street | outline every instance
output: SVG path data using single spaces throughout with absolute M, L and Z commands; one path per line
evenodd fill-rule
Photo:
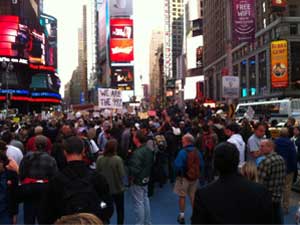
M 150 198 L 151 206 L 151 215 L 153 224 L 177 224 L 178 206 L 177 196 L 173 192 L 173 185 L 167 184 L 162 188 L 156 187 L 154 196 Z M 298 202 L 300 201 L 300 193 L 292 192 L 291 199 L 291 205 L 290 209 L 289 214 L 285 216 L 285 224 L 295 224 L 294 216 L 297 209 Z M 126 191 L 125 198 L 125 224 L 133 224 L 135 223 L 131 197 L 129 191 Z M 186 223 L 190 225 L 190 219 L 192 211 L 190 204 L 188 202 L 187 209 L 185 215 Z M 20 211 L 18 219 L 18 224 L 23 224 L 23 213 L 24 212 Z M 111 220 L 111 224 L 116 224 L 117 221 L 115 212 Z

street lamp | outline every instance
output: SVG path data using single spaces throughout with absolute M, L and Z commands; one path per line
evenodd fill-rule
M 8 114 L 9 98 L 8 84 L 8 80 L 9 72 L 11 72 L 14 68 L 13 63 L 9 62 L 10 63 L 5 62 L 1 62 L 3 63 L 1 64 L 2 68 L 5 72 L 3 73 L 5 73 L 6 89 L 6 118 Z

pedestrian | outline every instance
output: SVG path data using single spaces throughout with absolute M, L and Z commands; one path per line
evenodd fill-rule
M 280 131 L 280 137 L 275 140 L 275 151 L 285 160 L 286 170 L 285 182 L 283 196 L 283 209 L 285 214 L 288 214 L 291 190 L 293 182 L 294 177 L 297 172 L 297 154 L 295 148 L 295 146 L 289 137 L 289 132 L 287 128 L 282 128 Z
M 298 126 L 296 127 L 295 127 L 293 131 L 294 135 L 291 139 L 292 142 L 294 143 L 297 154 L 297 163 L 299 163 L 300 161 L 300 127 Z
M 95 215 L 86 213 L 81 213 L 77 214 L 65 216 L 64 216 L 56 221 L 54 224 L 55 225 L 103 225 L 103 222 L 98 218 Z
M 275 149 L 274 143 L 270 140 L 262 140 L 260 144 L 260 152 L 266 157 L 262 161 L 258 166 L 258 181 L 266 187 L 272 195 L 272 213 L 273 217 L 272 222 L 274 224 L 283 224 L 282 205 L 281 205 L 283 193 L 285 182 L 286 168 L 284 159 L 274 151 Z
M 266 131 L 265 127 L 263 123 L 258 123 L 254 125 L 254 132 L 250 138 L 248 139 L 247 146 L 247 161 L 255 161 L 256 159 L 260 154 L 259 150 L 261 141 L 264 140 L 265 133 Z
M 1 139 L 1 140 L 5 142 L 7 147 L 7 149 L 6 153 L 8 157 L 16 161 L 19 166 L 22 159 L 23 159 L 23 155 L 22 151 L 18 148 L 10 144 L 12 140 L 13 137 L 10 131 L 6 131 L 2 134 Z
M 31 137 L 28 141 L 26 145 L 26 152 L 28 152 L 32 151 L 32 152 L 36 151 L 35 138 L 35 137 L 39 135 L 43 135 L 44 129 L 42 126 L 36 126 L 34 130 L 34 135 L 36 136 Z M 51 154 L 52 146 L 51 140 L 47 137 L 46 153 L 47 151 L 50 155 Z
M 17 224 L 18 205 L 17 200 L 18 178 L 18 176 L 16 172 L 7 170 L 6 168 L 7 164 L 8 166 L 9 160 L 6 153 L 7 149 L 6 143 L 2 141 L 0 141 L 0 224 Z
M 95 215 L 105 223 L 109 223 L 109 220 L 113 212 L 111 209 L 109 190 L 109 186 L 104 176 L 89 169 L 83 160 L 84 143 L 78 136 L 71 136 L 64 140 L 63 147 L 67 162 L 66 167 L 55 175 L 49 182 L 47 190 L 44 194 L 42 208 L 41 224 L 53 224 L 55 221 L 63 216 L 79 213 L 91 213 Z
M 104 121 L 102 125 L 103 128 L 101 133 L 99 135 L 97 139 L 97 143 L 99 147 L 101 153 L 103 153 L 106 143 L 111 136 L 110 129 L 111 131 L 111 126 L 109 121 Z
M 110 139 L 106 144 L 105 149 L 103 155 L 98 158 L 96 166 L 96 171 L 102 174 L 106 179 L 109 185 L 110 193 L 112 196 L 117 212 L 117 224 L 124 224 L 124 190 L 125 190 L 123 182 L 126 175 L 125 172 L 123 161 L 117 154 L 117 148 L 118 142 L 114 139 Z
M 232 123 L 228 125 L 227 124 L 225 131 L 226 135 L 230 138 L 226 141 L 233 144 L 238 148 L 240 160 L 239 167 L 240 168 L 241 168 L 245 162 L 245 143 L 241 135 L 239 134 L 240 130 L 240 126 L 236 123 Z
M 147 140 L 145 136 L 142 131 L 138 130 L 133 134 L 133 141 L 137 149 L 134 151 L 132 156 L 131 156 L 128 169 L 130 178 L 132 180 L 132 184 L 130 188 L 133 199 L 133 204 L 135 215 L 137 225 L 143 225 L 141 224 L 149 225 L 151 224 L 151 220 L 150 203 L 148 195 L 148 184 L 150 179 L 154 158 L 154 154 L 150 149 L 146 147 L 146 142 Z
M 194 224 L 269 224 L 272 222 L 271 197 L 267 189 L 261 185 L 250 181 L 246 178 L 238 174 L 238 166 L 240 161 L 239 156 L 239 152 L 235 145 L 227 142 L 223 142 L 215 148 L 214 163 L 215 169 L 219 172 L 220 176 L 216 182 L 209 184 L 205 187 L 198 190 L 196 194 L 191 223 Z
M 178 195 L 179 199 L 179 208 L 180 212 L 177 218 L 177 222 L 180 224 L 185 224 L 185 214 L 186 196 L 188 196 L 193 207 L 195 193 L 197 189 L 198 185 L 198 180 L 200 177 L 203 166 L 204 168 L 204 163 L 202 155 L 199 151 L 195 146 L 195 140 L 193 136 L 188 133 L 182 137 L 182 142 L 183 148 L 178 154 L 174 164 L 177 176 L 174 189 L 174 193 Z
M 19 194 L 20 201 L 24 203 L 24 224 L 35 224 L 36 222 L 40 223 L 40 219 L 41 199 L 43 194 L 47 187 L 48 182 L 56 173 L 58 171 L 55 159 L 50 156 L 46 151 L 47 147 L 47 139 L 44 135 L 39 135 L 35 137 L 35 152 L 28 152 L 22 160 L 20 164 L 19 171 L 19 176 L 21 183 Z
M 241 171 L 241 175 L 245 177 L 249 180 L 254 182 L 258 182 L 258 173 L 256 164 L 252 162 L 246 162 L 242 167 L 240 173 Z

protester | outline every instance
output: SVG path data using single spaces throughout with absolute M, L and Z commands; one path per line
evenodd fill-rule
M 97 141 L 98 146 L 100 150 L 100 152 L 104 152 L 105 146 L 108 140 L 111 136 L 110 132 L 111 126 L 109 121 L 104 121 L 103 123 L 103 127 L 102 131 L 99 135 Z
M 29 152 L 31 151 L 34 152 L 36 151 L 35 138 L 35 137 L 39 135 L 43 135 L 43 132 L 44 130 L 42 126 L 37 126 L 36 128 L 35 126 L 34 132 L 35 136 L 31 137 L 28 141 L 26 145 L 26 151 Z M 50 155 L 52 149 L 52 145 L 51 140 L 47 137 L 46 153 L 47 151 Z
M 285 183 L 286 168 L 284 159 L 274 151 L 274 143 L 270 140 L 262 140 L 260 144 L 260 150 L 263 155 L 265 155 L 265 159 L 259 164 L 258 169 L 258 177 L 259 183 L 263 184 L 269 191 L 272 195 L 272 216 L 273 214 L 272 223 L 275 224 L 283 224 L 282 205 L 281 206 L 283 192 Z
M 195 203 L 193 209 L 193 214 L 191 220 L 192 224 L 271 224 L 272 220 L 271 201 L 271 197 L 267 189 L 261 185 L 252 182 L 238 174 L 238 166 L 240 161 L 239 156 L 239 152 L 235 145 L 230 143 L 225 142 L 217 146 L 215 150 L 214 161 L 215 169 L 219 172 L 220 176 L 218 180 L 197 191 L 195 199 Z
M 92 214 L 84 213 L 81 213 L 77 214 L 65 216 L 64 216 L 56 221 L 54 224 L 55 225 L 103 225 L 103 223 L 99 218 Z
M 258 173 L 256 164 L 252 162 L 246 162 L 242 167 L 240 173 L 241 171 L 241 175 L 245 177 L 249 180 L 254 182 L 258 182 Z
M 7 150 L 6 153 L 8 157 L 16 161 L 18 165 L 20 165 L 22 158 L 23 160 L 23 155 L 22 151 L 18 148 L 10 144 L 13 137 L 10 131 L 5 131 L 2 135 L 1 140 L 5 142 L 7 146 Z
M 24 202 L 24 224 L 34 224 L 41 221 L 40 220 L 41 198 L 47 187 L 48 181 L 55 175 L 57 171 L 57 167 L 55 159 L 50 156 L 46 151 L 48 141 L 46 137 L 42 135 L 39 135 L 34 138 L 35 144 L 35 152 L 28 152 L 22 160 L 20 164 L 19 170 L 19 174 L 21 185 L 19 193 L 19 197 L 22 202 Z
M 232 123 L 228 125 L 227 124 L 225 132 L 226 134 L 229 138 L 227 141 L 228 142 L 234 144 L 237 148 L 239 152 L 240 161 L 239 164 L 239 168 L 241 168 L 245 162 L 245 142 L 244 142 L 242 137 L 239 133 L 240 131 L 240 127 L 239 125 L 235 123 Z
M 134 145 L 138 148 L 134 152 L 130 160 L 128 169 L 130 178 L 132 180 L 132 184 L 130 188 L 133 199 L 133 206 L 136 220 L 136 224 L 151 224 L 150 202 L 148 196 L 148 184 L 154 159 L 154 155 L 152 151 L 145 146 L 147 140 L 142 131 L 139 130 L 134 133 L 133 138 Z
M 195 193 L 197 189 L 198 185 L 198 180 L 200 177 L 203 166 L 204 168 L 204 163 L 202 155 L 199 151 L 194 145 L 195 141 L 194 137 L 190 134 L 187 134 L 182 137 L 182 141 L 183 149 L 179 153 L 175 161 L 175 168 L 177 176 L 175 185 L 174 189 L 174 193 L 178 195 L 179 199 L 179 208 L 180 212 L 177 219 L 178 223 L 185 224 L 185 214 L 186 196 L 188 196 L 193 207 Z
M 125 177 L 125 171 L 122 159 L 117 155 L 117 148 L 118 142 L 114 139 L 110 139 L 106 144 L 103 156 L 100 156 L 97 161 L 96 171 L 102 174 L 106 179 L 109 185 L 110 193 L 112 196 L 117 212 L 117 224 L 124 224 L 124 190 L 125 190 L 123 181 Z
M 297 154 L 295 148 L 295 146 L 289 137 L 289 132 L 287 128 L 282 128 L 280 131 L 280 137 L 275 140 L 275 149 L 278 154 L 285 160 L 286 170 L 285 182 L 283 196 L 283 209 L 285 214 L 288 214 L 291 191 L 292 186 L 294 177 L 297 172 Z
M 247 161 L 255 161 L 258 156 L 259 158 L 260 153 L 259 150 L 261 141 L 264 139 L 265 133 L 265 126 L 261 123 L 256 123 L 254 127 L 254 134 L 248 139 L 247 148 Z
M 7 170 L 6 167 L 9 162 L 9 160 L 6 154 L 7 148 L 6 143 L 2 141 L 0 141 L 0 224 L 16 224 L 17 222 L 18 207 L 17 200 L 18 178 L 17 173 L 12 171 Z
M 101 207 L 103 204 L 108 207 L 108 201 L 110 200 L 109 191 L 110 193 L 109 186 L 104 176 L 98 173 L 92 172 L 86 165 L 83 160 L 84 142 L 78 137 L 72 136 L 64 140 L 64 150 L 68 164 L 67 166 L 49 181 L 48 188 L 44 195 L 42 206 L 42 214 L 40 222 L 42 224 L 53 224 L 58 219 L 65 215 L 80 213 L 91 213 L 97 216 L 105 223 L 109 223 L 109 220 L 112 214 L 111 210 L 107 211 L 106 208 Z

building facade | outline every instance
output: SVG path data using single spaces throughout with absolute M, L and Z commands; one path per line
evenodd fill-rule
M 12 108 L 17 108 L 19 112 L 40 111 L 61 103 L 61 97 L 59 93 L 60 85 L 60 80 L 57 73 L 57 21 L 54 17 L 44 14 L 40 6 L 40 1 L 37 0 L 27 1 L 22 0 L 18 1 L 8 1 L 4 0 L 0 2 L 0 61 L 1 65 L 0 70 L 1 77 L 0 82 L 0 107 L 5 109 Z
M 210 97 L 216 100 L 223 101 L 222 94 L 222 75 L 232 75 L 240 77 L 240 91 L 239 102 L 248 102 L 260 100 L 277 99 L 292 97 L 300 97 L 299 87 L 300 79 L 299 75 L 300 65 L 300 2 L 296 0 L 282 1 L 280 5 L 276 5 L 274 0 L 256 0 L 255 7 L 256 31 L 254 40 L 249 43 L 235 43 L 233 40 L 231 22 L 232 14 L 231 7 L 232 1 L 220 2 L 216 0 L 208 0 L 204 2 L 204 67 L 206 96 Z M 287 80 L 285 85 L 276 86 L 275 82 L 273 78 L 274 65 L 272 65 L 272 47 L 276 41 L 282 41 L 287 44 L 286 48 L 288 65 L 287 70 Z M 217 17 L 212 15 L 220 15 Z
M 150 55 L 149 60 L 150 60 L 149 64 L 150 90 L 150 96 L 154 98 L 161 95 L 165 95 L 163 94 L 165 93 L 160 91 L 163 90 L 164 83 L 163 82 L 163 77 L 161 73 L 160 72 L 160 61 L 162 57 L 163 59 L 163 31 L 161 30 L 153 30 L 152 33 L 151 41 L 150 46 Z
M 177 72 L 176 58 L 181 55 L 182 51 L 184 31 L 184 0 L 164 0 L 164 75 L 167 80 L 173 80 L 173 85 L 172 85 L 175 89 L 175 80 Z

